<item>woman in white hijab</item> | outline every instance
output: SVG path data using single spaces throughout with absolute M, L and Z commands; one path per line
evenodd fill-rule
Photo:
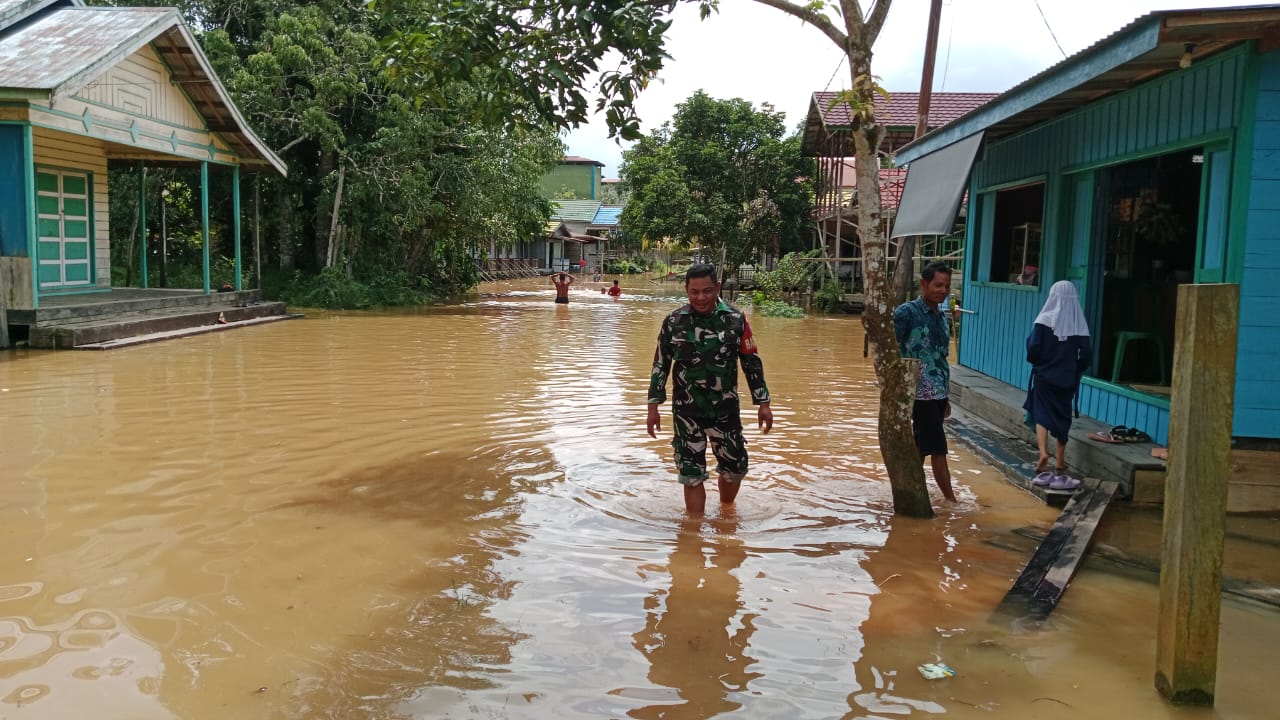
M 1092 352 L 1089 331 L 1074 284 L 1068 281 L 1059 281 L 1052 286 L 1047 300 L 1036 320 L 1027 342 L 1027 359 L 1033 368 L 1030 386 L 1024 407 L 1035 424 L 1039 453 L 1033 484 L 1059 490 L 1075 490 L 1081 482 L 1066 473 L 1065 452 L 1072 416 L 1072 400 L 1077 393 L 1082 375 L 1089 365 Z M 1051 472 L 1047 470 L 1048 460 L 1047 439 L 1051 434 L 1057 442 L 1055 469 Z

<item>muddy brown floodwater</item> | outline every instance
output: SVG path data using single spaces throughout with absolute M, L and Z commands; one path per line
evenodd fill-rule
M 954 717 L 1275 718 L 1280 701 L 1275 667 L 1280 621 L 1275 613 L 1232 600 L 1224 604 L 1217 710 L 1173 712 L 1152 689 L 1157 586 L 1148 581 L 1086 567 L 1047 624 L 993 621 L 991 614 L 1027 556 L 1006 547 L 1010 529 L 1056 516 L 953 442 L 960 503 L 930 521 L 893 519 L 875 444 L 876 395 L 856 317 L 754 318 L 778 423 L 769 436 L 747 429 L 753 468 L 734 512 L 720 510 L 712 489 L 706 521 L 686 522 L 666 440 L 646 437 L 643 406 L 654 337 L 677 292 L 627 278 L 620 302 L 580 288 L 569 306 L 553 306 L 551 286 L 533 282 L 486 286 L 478 299 L 455 306 L 386 313 L 311 313 L 307 319 L 105 353 L 20 351 L 0 356 L 0 718 L 197 719 L 254 718 L 793 718 Z M 927 682 L 915 666 L 940 659 L 959 671 L 955 679 Z

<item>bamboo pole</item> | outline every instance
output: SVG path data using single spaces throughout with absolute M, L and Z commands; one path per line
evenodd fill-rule
M 1158 612 L 1155 687 L 1174 704 L 1213 705 L 1216 679 L 1222 569 L 1239 313 L 1239 285 L 1230 284 L 1181 285 L 1178 289 L 1174 363 L 1169 425 L 1169 457 L 1163 519 L 1163 549 Z

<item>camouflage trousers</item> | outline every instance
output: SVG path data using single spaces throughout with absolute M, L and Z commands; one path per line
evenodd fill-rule
M 694 417 L 681 414 L 674 414 L 674 437 L 672 442 L 680 484 L 695 486 L 702 484 L 708 477 L 706 455 L 708 442 L 717 461 L 717 472 L 728 482 L 738 482 L 745 476 L 748 468 L 748 457 L 740 417 L 736 411 L 732 414 L 711 418 Z

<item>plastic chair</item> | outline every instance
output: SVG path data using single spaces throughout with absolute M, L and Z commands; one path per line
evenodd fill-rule
M 1113 360 L 1113 370 L 1111 378 L 1111 383 L 1118 383 L 1127 346 L 1130 341 L 1147 341 L 1154 344 L 1158 354 L 1161 384 L 1167 384 L 1168 379 L 1165 356 L 1165 347 L 1162 339 L 1157 333 L 1146 331 L 1120 331 L 1115 334 L 1116 348 Z

